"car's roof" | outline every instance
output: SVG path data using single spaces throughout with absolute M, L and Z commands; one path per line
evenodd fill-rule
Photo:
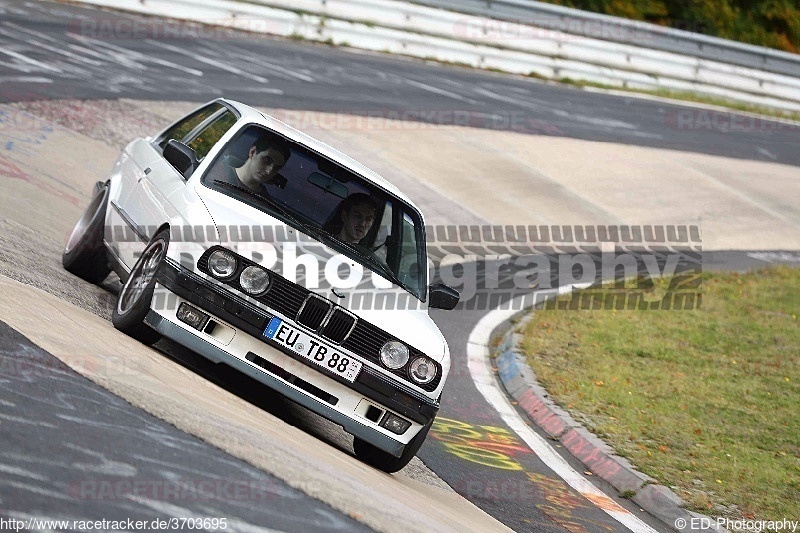
M 227 99 L 220 99 L 236 108 L 241 114 L 243 119 L 250 122 L 259 123 L 324 156 L 360 175 L 409 204 L 419 212 L 419 208 L 402 192 L 393 184 L 377 173 L 356 160 L 325 143 L 310 136 L 269 115 L 240 102 Z

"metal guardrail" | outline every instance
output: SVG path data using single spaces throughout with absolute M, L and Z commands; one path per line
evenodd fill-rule
M 510 20 L 493 19 L 430 7 L 396 0 L 82 0 L 86 3 L 279 35 L 348 45 L 359 48 L 433 59 L 551 79 L 572 79 L 631 89 L 666 89 L 695 92 L 800 112 L 800 73 L 795 76 L 645 46 L 653 34 L 642 32 L 636 45 L 594 38 Z M 756 48 L 771 58 L 790 54 L 724 41 L 732 48 Z M 633 32 L 644 25 L 625 21 L 629 39 L 638 39 Z M 522 4 L 522 0 L 504 0 L 490 5 Z M 603 16 L 618 24 L 621 20 Z
M 633 45 L 645 44 L 648 48 L 701 58 L 800 78 L 800 55 L 677 29 L 667 28 L 653 24 L 629 20 L 531 0 L 405 0 L 410 3 L 494 19 L 533 25 L 591 38 L 599 38 L 607 41 Z

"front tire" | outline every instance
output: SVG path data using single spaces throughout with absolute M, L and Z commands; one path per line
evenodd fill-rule
M 400 470 L 406 466 L 416 454 L 424 442 L 432 425 L 433 420 L 426 425 L 419 432 L 405 447 L 400 457 L 396 457 L 357 437 L 354 440 L 354 451 L 357 458 L 367 464 L 388 473 L 394 473 Z
M 147 345 L 151 345 L 160 339 L 161 335 L 143 322 L 150 309 L 158 272 L 165 259 L 169 243 L 169 229 L 163 229 L 155 235 L 137 261 L 120 291 L 116 305 L 112 313 L 112 322 L 115 328 Z
M 93 284 L 97 284 L 103 281 L 111 271 L 106 255 L 103 243 L 105 219 L 109 193 L 108 185 L 104 184 L 98 184 L 92 199 L 81 217 L 76 223 L 68 239 L 62 254 L 62 265 L 69 272 Z

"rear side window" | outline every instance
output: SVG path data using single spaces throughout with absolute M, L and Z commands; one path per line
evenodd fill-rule
M 170 139 L 174 139 L 180 141 L 199 125 L 224 107 L 221 103 L 215 103 L 200 109 L 178 122 L 165 132 L 159 140 L 157 145 L 163 150 Z
M 186 144 L 196 152 L 197 160 L 202 160 L 220 139 L 235 123 L 237 119 L 235 115 L 231 112 L 226 110 L 218 116 L 213 117 L 209 124 L 204 127 L 190 140 Z

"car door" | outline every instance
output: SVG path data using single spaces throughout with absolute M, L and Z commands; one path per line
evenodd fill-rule
M 166 131 L 153 141 L 132 147 L 135 154 L 137 177 L 128 200 L 128 213 L 149 239 L 162 224 L 168 222 L 182 226 L 205 226 L 209 224 L 208 214 L 197 197 L 186 185 L 186 178 L 163 157 L 164 148 L 171 139 L 177 140 L 193 149 L 199 161 L 203 160 L 211 149 L 236 121 L 238 117 L 225 106 L 215 103 L 196 112 Z
M 143 194 L 143 181 L 147 175 L 152 173 L 154 164 L 163 158 L 163 148 L 170 139 L 181 140 L 206 120 L 224 107 L 221 103 L 215 102 L 196 110 L 172 124 L 152 140 L 146 139 L 137 139 L 128 145 L 119 159 L 115 173 L 119 174 L 120 184 L 119 192 L 111 198 L 111 225 L 113 233 L 113 251 L 127 267 L 131 268 L 156 228 L 147 228 L 154 220 L 153 214 L 156 210 L 152 204 L 158 200 Z

